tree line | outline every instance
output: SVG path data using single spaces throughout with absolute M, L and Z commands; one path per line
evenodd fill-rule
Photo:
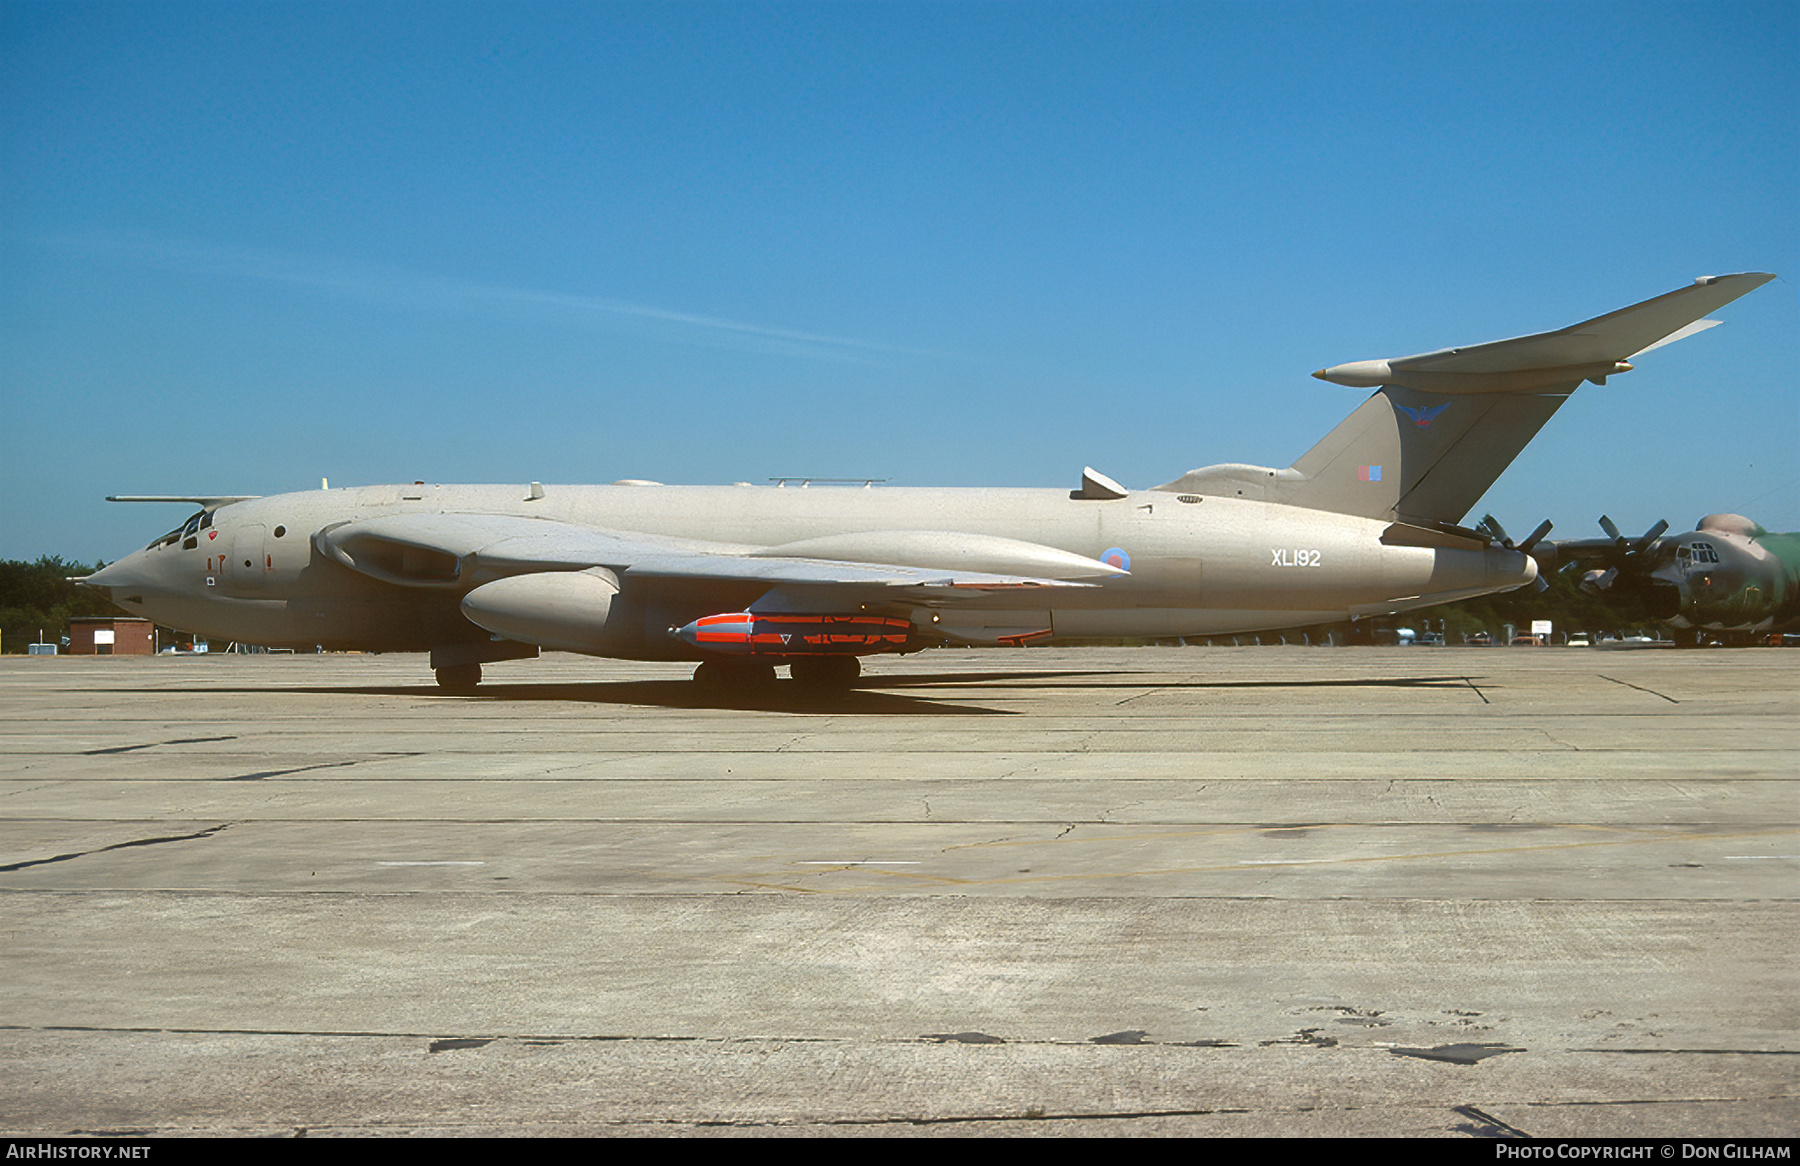
M 91 566 L 46 555 L 33 562 L 0 559 L 0 649 L 7 653 L 24 654 L 29 644 L 37 642 L 41 631 L 45 642 L 57 643 L 67 633 L 70 617 L 129 615 L 110 601 L 102 590 L 78 586 L 68 578 L 88 575 L 106 565 L 100 561 Z

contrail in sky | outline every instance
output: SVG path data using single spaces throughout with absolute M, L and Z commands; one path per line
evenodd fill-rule
M 60 237 L 46 240 L 53 245 L 191 273 L 227 275 L 418 302 L 511 303 L 535 304 L 664 322 L 709 331 L 811 347 L 842 355 L 858 352 L 937 357 L 947 354 L 864 340 L 767 326 L 605 297 L 576 295 L 440 277 L 385 266 L 334 259 L 320 259 L 288 253 L 220 247 L 197 243 L 98 237 Z

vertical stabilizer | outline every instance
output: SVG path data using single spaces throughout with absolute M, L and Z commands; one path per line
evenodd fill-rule
M 1559 393 L 1476 393 L 1451 396 L 1424 393 L 1396 385 L 1384 386 L 1292 466 L 1302 480 L 1291 482 L 1282 500 L 1294 505 L 1370 518 L 1397 519 L 1424 524 L 1459 521 L 1558 409 L 1576 383 Z

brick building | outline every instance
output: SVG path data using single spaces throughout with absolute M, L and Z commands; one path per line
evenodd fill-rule
M 154 655 L 154 634 L 152 621 L 144 618 L 99 616 L 95 617 L 72 617 L 69 622 L 69 654 L 74 655 Z

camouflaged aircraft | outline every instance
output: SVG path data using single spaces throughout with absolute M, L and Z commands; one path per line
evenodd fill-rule
M 729 685 L 768 682 L 783 665 L 799 683 L 838 687 L 856 681 L 860 657 L 947 643 L 1015 645 L 1094 638 L 1207 636 L 1383 615 L 1527 585 L 1538 579 L 1532 552 L 1548 523 L 1519 546 L 1460 520 L 1579 385 L 1631 370 L 1629 359 L 1708 327 L 1704 316 L 1774 277 L 1748 273 L 1714 277 L 1559 331 L 1319 370 L 1315 378 L 1377 391 L 1289 468 L 1218 464 L 1136 491 L 1088 467 L 1075 490 L 769 486 L 667 486 L 638 480 L 591 486 L 402 484 L 260 496 L 114 496 L 117 501 L 185 502 L 201 508 L 181 526 L 85 580 L 126 609 L 183 630 L 259 645 L 428 653 L 440 686 L 471 691 L 485 663 L 562 650 L 613 658 L 698 661 L 695 680 Z
M 1635 540 L 1626 539 L 1607 515 L 1599 519 L 1605 539 L 1563 540 L 1545 544 L 1536 554 L 1545 569 L 1582 570 L 1579 586 L 1588 593 L 1639 605 L 1646 616 L 1687 632 L 1686 641 L 1751 643 L 1769 635 L 1800 629 L 1800 533 L 1772 533 L 1740 514 L 1712 514 L 1701 519 L 1693 531 L 1665 536 L 1669 523 L 1660 521 Z

